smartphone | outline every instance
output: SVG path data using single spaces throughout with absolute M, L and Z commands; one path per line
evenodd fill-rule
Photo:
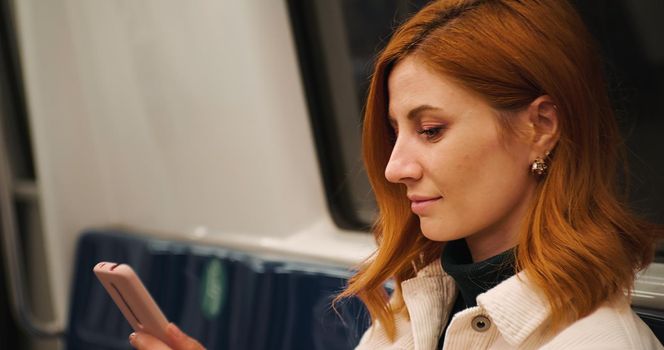
M 169 323 L 163 313 L 145 287 L 138 276 L 129 265 L 111 262 L 100 262 L 92 269 L 100 281 L 131 326 L 135 331 L 148 333 L 166 343 L 166 328 Z

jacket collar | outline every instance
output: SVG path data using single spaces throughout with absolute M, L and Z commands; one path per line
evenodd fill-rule
M 492 320 L 503 337 L 508 343 L 515 346 L 522 343 L 546 321 L 550 314 L 550 309 L 547 301 L 528 282 L 527 275 L 523 271 L 499 284 L 495 287 L 477 297 L 478 305 L 483 308 Z
M 451 309 L 457 293 L 453 278 L 443 271 L 440 261 L 439 259 L 419 270 L 416 277 L 401 282 L 402 295 L 409 314 L 413 339 L 414 350 L 435 349 L 443 327 L 447 322 L 448 314 Z
M 429 349 L 435 346 L 450 311 L 456 295 L 456 287 L 453 278 L 443 271 L 441 261 L 437 259 L 417 272 L 417 276 L 401 283 L 403 297 L 411 319 L 415 349 Z M 478 304 L 489 316 L 505 340 L 513 346 L 523 343 L 549 316 L 550 310 L 547 303 L 528 282 L 524 271 L 504 281 L 495 287 L 477 297 Z

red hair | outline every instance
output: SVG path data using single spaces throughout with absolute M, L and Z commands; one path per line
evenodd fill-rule
M 592 39 L 574 8 L 566 0 L 496 0 L 490 1 L 443 0 L 431 2 L 398 29 L 376 61 L 364 115 L 363 154 L 367 173 L 377 200 L 379 214 L 373 230 L 379 248 L 359 269 L 339 298 L 356 295 L 364 301 L 374 321 L 379 320 L 391 339 L 395 335 L 394 313 L 405 311 L 399 284 L 415 275 L 415 270 L 439 258 L 444 243 L 429 240 L 421 234 L 418 218 L 411 212 L 404 185 L 389 183 L 383 175 L 392 150 L 392 132 L 387 120 L 388 93 L 387 80 L 393 66 L 408 55 L 416 55 L 436 71 L 477 94 L 503 115 L 503 125 L 508 126 L 510 113 L 525 107 L 540 95 L 549 95 L 557 105 L 560 138 L 552 157 L 548 175 L 538 183 L 535 197 L 522 227 L 516 258 L 516 270 L 523 271 L 550 303 L 552 330 L 589 314 L 602 303 L 631 289 L 637 271 L 648 265 L 653 258 L 656 240 L 662 235 L 661 229 L 637 218 L 624 205 L 616 181 L 618 166 L 623 158 L 622 141 L 606 90 L 599 57 Z M 391 277 L 396 281 L 395 302 L 389 305 L 383 285 Z

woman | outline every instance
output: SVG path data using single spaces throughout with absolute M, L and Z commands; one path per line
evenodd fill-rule
M 627 293 L 633 285 L 635 273 L 650 264 L 661 230 L 634 217 L 622 205 L 617 194 L 615 174 L 621 152 L 619 132 L 608 99 L 598 57 L 590 37 L 573 8 L 565 0 L 439 0 L 429 4 L 399 28 L 377 60 L 368 97 L 363 134 L 365 164 L 378 203 L 379 217 L 374 229 L 379 248 L 352 279 L 340 298 L 357 295 L 364 301 L 374 320 L 357 349 L 662 349 L 654 335 L 631 310 Z M 199 345 L 173 327 L 172 349 L 200 349 Z M 130 341 L 138 348 L 159 349 L 148 335 L 140 334 Z M 397 287 L 389 300 L 383 286 L 391 278 Z
M 563 0 L 443 0 L 432 2 L 396 31 L 377 61 L 368 96 L 363 133 L 365 165 L 377 199 L 380 215 L 374 230 L 379 249 L 350 282 L 341 297 L 357 295 L 365 302 L 375 322 L 360 341 L 358 349 L 662 349 L 660 342 L 630 308 L 628 295 L 637 271 L 651 263 L 656 239 L 662 235 L 661 230 L 632 216 L 618 200 L 615 177 L 621 142 L 602 76 L 601 64 L 590 36 L 572 6 Z M 397 287 L 388 304 L 383 283 L 393 277 Z

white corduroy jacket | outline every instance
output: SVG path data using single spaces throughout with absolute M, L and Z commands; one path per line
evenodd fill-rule
M 508 279 L 477 297 L 478 305 L 455 314 L 446 331 L 444 350 L 516 349 L 613 350 L 647 350 L 664 348 L 644 322 L 631 310 L 628 300 L 601 307 L 591 314 L 575 322 L 556 334 L 544 336 L 549 310 L 545 298 L 528 285 L 525 274 L 521 273 Z M 411 320 L 396 315 L 396 342 L 390 342 L 379 322 L 374 324 L 364 334 L 355 350 L 398 349 L 435 350 L 457 292 L 454 280 L 442 270 L 441 262 L 437 260 L 419 271 L 417 276 L 401 283 L 403 297 Z

